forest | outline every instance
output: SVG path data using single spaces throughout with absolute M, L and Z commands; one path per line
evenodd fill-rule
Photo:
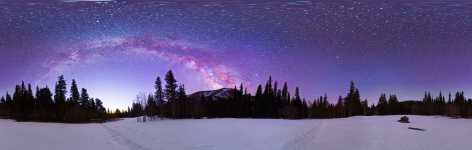
M 114 114 L 121 117 L 154 116 L 169 118 L 268 118 L 294 119 L 317 118 L 338 118 L 363 115 L 437 115 L 466 118 L 472 117 L 472 99 L 468 99 L 464 96 L 464 92 L 456 92 L 454 96 L 449 92 L 447 98 L 440 92 L 438 96 L 433 97 L 430 92 L 425 92 L 423 100 L 409 101 L 400 101 L 396 95 L 392 95 L 380 94 L 377 104 L 373 104 L 369 105 L 366 99 L 362 100 L 359 90 L 352 81 L 346 95 L 338 97 L 336 103 L 330 103 L 326 94 L 310 101 L 300 96 L 300 90 L 297 86 L 293 94 L 289 91 L 288 83 L 284 83 L 280 89 L 278 82 L 269 77 L 268 81 L 263 85 L 258 85 L 255 95 L 249 94 L 246 87 L 242 84 L 229 90 L 231 96 L 225 97 L 210 97 L 202 95 L 198 97 L 186 95 L 184 84 L 178 84 L 171 70 L 165 76 L 165 85 L 163 89 L 161 78 L 159 76 L 154 83 L 155 92 L 137 100 L 124 113 L 117 110 Z
M 31 84 L 25 85 L 24 81 L 20 85 L 16 85 L 13 95 L 10 95 L 7 91 L 6 95 L 1 97 L 0 102 L 0 116 L 14 119 L 18 121 L 30 121 L 53 122 L 69 122 L 73 123 L 84 122 L 104 122 L 107 118 L 106 110 L 101 100 L 92 98 L 88 94 L 87 89 L 83 88 L 79 91 L 79 89 L 76 81 L 72 80 L 69 97 L 67 94 L 67 84 L 63 76 L 59 76 L 54 89 L 54 95 L 47 86 L 42 88 L 36 87 L 34 94 L 33 92 Z
M 53 93 L 48 87 L 37 87 L 34 93 L 31 84 L 22 83 L 16 86 L 12 96 L 7 92 L 0 100 L 0 116 L 7 118 L 12 118 L 18 121 L 70 122 L 101 122 L 116 118 L 146 116 L 153 118 L 171 118 L 175 119 L 194 118 L 272 118 L 276 119 L 339 118 L 364 115 L 437 115 L 453 117 L 468 118 L 472 117 L 472 99 L 468 99 L 464 96 L 464 92 L 456 92 L 453 96 L 450 92 L 447 97 L 441 93 L 434 98 L 430 92 L 425 92 L 423 99 L 414 101 L 401 101 L 394 95 L 380 94 L 377 104 L 369 104 L 366 99 L 362 100 L 359 90 L 352 81 L 346 95 L 338 97 L 336 103 L 330 103 L 326 94 L 312 100 L 307 100 L 300 96 L 300 90 L 297 86 L 292 95 L 286 82 L 279 88 L 279 83 L 270 77 L 264 85 L 259 85 L 253 96 L 243 85 L 225 90 L 230 96 L 222 97 L 214 97 L 194 94 L 188 95 L 183 84 L 179 85 L 171 70 L 166 73 L 163 84 L 159 76 L 154 82 L 155 91 L 150 95 L 141 96 L 126 110 L 107 111 L 100 99 L 96 98 L 91 98 L 85 88 L 79 89 L 76 81 L 72 80 L 69 92 L 63 76 L 59 76 Z

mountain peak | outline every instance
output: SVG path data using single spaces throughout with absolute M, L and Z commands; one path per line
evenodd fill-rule
M 221 89 L 205 91 L 201 91 L 193 93 L 194 94 L 189 95 L 189 98 L 194 99 L 200 99 L 203 97 L 205 97 L 207 99 L 214 100 L 223 99 L 227 99 L 231 98 L 236 94 L 234 93 L 239 92 L 238 90 L 230 88 L 221 88 Z

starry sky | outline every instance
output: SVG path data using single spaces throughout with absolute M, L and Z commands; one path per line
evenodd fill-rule
M 162 77 L 168 69 L 172 69 L 179 83 L 185 84 L 188 92 L 229 87 L 243 83 L 253 92 L 257 85 L 265 82 L 270 75 L 280 83 L 287 81 L 292 91 L 295 86 L 300 86 L 302 96 L 311 99 L 326 93 L 333 103 L 338 96 L 346 93 L 350 80 L 355 81 L 363 98 L 375 103 L 380 93 L 397 94 L 400 99 L 420 99 L 425 91 L 448 93 L 463 90 L 467 93 L 472 93 L 472 3 L 467 0 L 445 1 L 441 0 L 393 1 L 368 0 L 364 1 L 334 1 L 330 0 L 308 1 L 280 1 L 276 0 L 228 1 L 206 0 L 177 1 L 71 0 L 32 0 L 10 1 L 0 0 L 0 86 L 0 91 L 11 91 L 22 80 L 38 85 L 52 87 L 58 75 L 64 74 L 67 80 L 77 79 L 79 86 L 89 89 L 91 95 L 102 99 L 108 108 L 126 108 L 139 93 L 153 92 L 153 82 L 158 75 Z

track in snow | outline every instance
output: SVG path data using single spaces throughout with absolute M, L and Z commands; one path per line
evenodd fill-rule
M 288 142 L 284 144 L 283 149 L 298 150 L 302 150 L 306 149 L 312 145 L 314 145 L 314 143 L 318 138 L 319 140 L 320 136 L 319 131 L 323 130 L 326 126 L 324 121 L 322 121 L 318 124 L 314 124 L 315 127 L 314 127 L 307 131 L 297 136 Z
M 128 149 L 133 150 L 150 150 L 146 148 L 131 140 L 123 135 L 117 131 L 107 126 L 102 124 L 102 125 L 111 136 L 112 136 L 113 140 L 117 142 L 117 143 L 127 147 Z

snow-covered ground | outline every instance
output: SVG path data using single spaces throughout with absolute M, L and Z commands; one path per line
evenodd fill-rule
M 452 119 L 441 117 L 409 116 L 412 124 L 402 124 L 396 122 L 401 116 L 375 116 L 371 117 L 355 117 L 339 119 L 315 120 L 283 120 L 261 119 L 213 119 L 191 120 L 164 120 L 142 123 L 137 123 L 135 118 L 101 124 L 74 124 L 15 122 L 11 120 L 0 120 L 0 150 L 25 150 L 29 149 L 42 150 L 155 150 L 296 150 L 387 150 L 468 150 L 472 149 L 472 119 Z M 425 129 L 426 131 L 411 130 L 407 127 L 413 127 Z

